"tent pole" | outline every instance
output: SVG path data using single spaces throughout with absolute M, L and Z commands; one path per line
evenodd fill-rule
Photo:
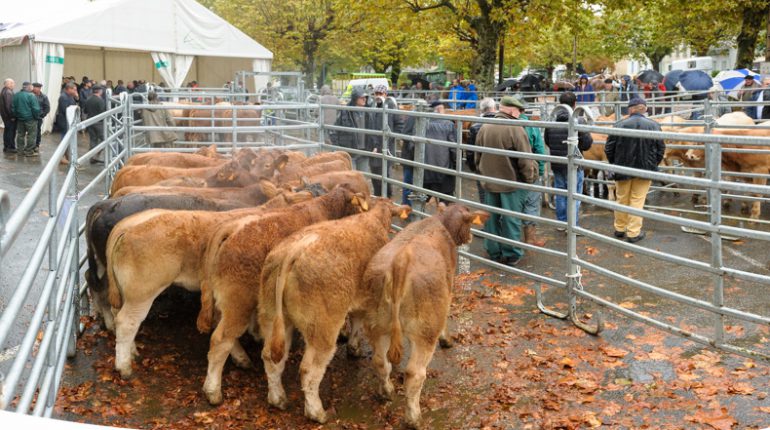
M 107 79 L 106 66 L 106 51 L 104 47 L 100 48 L 102 55 L 102 79 L 106 80 Z

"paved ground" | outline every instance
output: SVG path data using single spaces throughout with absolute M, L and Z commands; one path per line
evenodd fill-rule
M 458 344 L 454 349 L 437 351 L 423 397 L 423 407 L 433 428 L 583 428 L 603 425 L 619 428 L 732 428 L 756 428 L 770 425 L 770 405 L 766 399 L 769 365 L 701 349 L 699 345 L 605 312 L 607 330 L 599 337 L 590 337 L 568 323 L 537 314 L 529 279 L 491 271 L 473 263 L 471 274 L 461 275 L 451 321 Z M 244 371 L 228 367 L 225 383 L 226 405 L 211 409 L 199 391 L 205 372 L 207 339 L 193 331 L 198 297 L 177 290 L 160 298 L 137 338 L 142 354 L 134 379 L 123 383 L 112 370 L 113 337 L 92 324 L 80 343 L 79 356 L 68 365 L 57 414 L 67 419 L 135 427 L 214 428 L 315 428 L 302 418 L 297 377 L 299 350 L 294 352 L 286 375 L 292 404 L 288 412 L 278 413 L 266 408 L 264 377 L 254 341 L 246 343 L 258 370 Z M 323 399 L 336 416 L 329 428 L 377 428 L 397 426 L 403 415 L 403 400 L 387 406 L 374 401 L 375 380 L 365 361 L 349 361 L 341 347 L 323 384 Z M 613 248 L 580 237 L 577 250 L 581 257 L 623 274 L 686 295 L 711 300 L 713 279 L 690 269 Z M 585 271 L 582 283 L 586 289 L 630 309 L 695 332 L 711 335 L 713 316 L 615 282 Z M 647 221 L 648 238 L 641 245 L 685 257 L 709 261 L 709 242 L 702 236 L 684 233 L 677 227 Z M 0 188 L 9 189 L 16 204 L 41 168 L 51 147 L 44 144 L 42 162 L 6 157 L 0 160 Z M 768 275 L 766 244 L 751 239 L 724 243 L 727 266 Z M 762 285 L 725 279 L 725 302 L 739 309 L 767 314 L 770 301 Z M 768 353 L 769 328 L 727 320 L 727 336 L 737 344 Z M 18 245 L 3 263 L 0 290 L 0 310 L 17 280 L 29 245 Z M 562 280 L 566 267 L 563 261 L 530 253 L 519 267 Z M 612 232 L 611 212 L 584 206 L 580 225 L 608 236 Z M 650 197 L 651 204 L 691 209 L 689 198 L 668 194 Z M 552 249 L 565 249 L 566 236 L 549 227 L 541 230 Z M 42 204 L 23 235 L 34 238 L 45 220 Z M 545 291 L 546 302 L 565 310 L 562 292 L 552 288 Z M 581 316 L 596 315 L 598 308 L 587 304 L 581 308 Z M 92 177 L 98 169 L 89 167 L 81 176 Z M 478 239 L 471 248 L 481 254 Z M 473 197 L 472 183 L 464 191 Z

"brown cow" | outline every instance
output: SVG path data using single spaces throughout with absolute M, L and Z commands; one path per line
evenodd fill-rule
M 244 127 L 254 127 L 259 126 L 259 119 L 261 119 L 261 110 L 251 109 L 220 109 L 216 110 L 199 108 L 186 111 L 187 124 L 191 127 L 231 127 L 234 125 L 233 118 L 233 112 L 236 112 L 236 121 L 240 121 L 239 126 Z M 193 142 L 201 142 L 207 140 L 210 132 L 185 132 L 185 140 Z M 255 141 L 254 137 L 252 133 L 248 133 L 238 132 L 238 140 L 242 142 L 251 141 Z M 215 140 L 223 142 L 228 141 L 224 136 L 232 136 L 232 132 L 215 132 Z M 216 106 L 230 106 L 229 102 L 218 102 Z
M 221 317 L 211 338 L 208 356 L 208 371 L 203 390 L 211 404 L 222 403 L 221 382 L 222 368 L 235 342 L 246 330 L 257 307 L 260 275 L 263 263 L 270 250 L 283 239 L 304 227 L 321 221 L 337 219 L 357 213 L 366 201 L 363 196 L 342 186 L 321 197 L 295 205 L 288 209 L 271 211 L 258 215 L 237 219 L 220 225 L 212 236 L 204 258 L 203 279 L 201 286 L 201 297 L 202 305 L 197 324 L 200 331 L 210 332 L 215 308 L 219 311 Z
M 326 368 L 336 349 L 336 340 L 349 312 L 359 308 L 358 297 L 362 295 L 362 277 L 369 260 L 387 241 L 392 216 L 406 217 L 411 209 L 407 206 L 395 206 L 389 200 L 379 199 L 368 212 L 333 221 L 327 221 L 304 228 L 283 241 L 270 252 L 263 266 L 259 296 L 258 313 L 259 328 L 264 340 L 262 355 L 269 386 L 268 403 L 284 410 L 288 402 L 281 381 L 281 376 L 287 359 L 294 326 L 302 333 L 306 347 L 300 367 L 301 383 L 305 398 L 305 416 L 323 424 L 327 418 L 318 390 Z
M 119 198 L 124 196 L 133 194 L 152 195 L 186 195 L 218 200 L 224 200 L 235 201 L 241 203 L 245 206 L 261 204 L 268 200 L 270 196 L 262 191 L 266 181 L 262 181 L 243 187 L 227 187 L 213 188 L 205 187 L 161 186 L 131 186 L 122 188 L 111 196 L 111 198 Z M 316 183 L 317 181 L 310 180 L 310 183 Z
M 300 180 L 302 176 L 309 177 L 334 171 L 347 171 L 351 170 L 349 160 L 333 160 L 331 161 L 315 164 L 307 164 L 300 169 L 291 168 L 287 165 L 285 166 L 289 169 L 279 168 L 275 176 L 276 183 L 286 183 Z
M 311 192 L 302 192 L 286 197 L 277 197 L 261 207 L 214 213 L 202 211 L 178 211 L 157 209 L 142 212 L 127 218 L 116 225 L 109 236 L 106 250 L 109 300 L 115 314 L 116 350 L 115 366 L 124 378 L 130 376 L 132 356 L 135 352 L 134 340 L 140 324 L 146 316 L 155 298 L 172 283 L 193 291 L 200 290 L 200 269 L 204 252 L 210 236 L 219 224 L 233 219 L 261 213 L 276 207 L 285 207 L 289 204 L 313 198 Z M 248 367 L 252 364 L 241 348 L 234 348 L 233 357 L 237 364 Z
M 239 152 L 233 160 L 219 167 L 196 168 L 188 169 L 158 166 L 128 166 L 120 169 L 114 179 L 111 189 L 111 194 L 127 186 L 143 186 L 154 185 L 169 179 L 178 178 L 194 177 L 205 179 L 206 186 L 219 187 L 245 186 L 251 184 L 261 177 L 271 177 L 276 169 L 280 168 L 286 164 L 287 157 L 276 151 L 263 151 L 257 152 L 244 149 Z M 183 181 L 181 186 L 189 186 L 189 182 Z M 170 185 L 179 185 L 179 182 L 171 182 Z
M 293 181 L 286 183 L 279 183 L 280 186 L 289 186 L 295 189 L 302 187 L 306 188 L 308 184 L 318 184 L 327 192 L 332 190 L 335 186 L 345 184 L 354 191 L 368 197 L 370 193 L 369 187 L 369 183 L 365 176 L 359 171 L 334 171 L 308 177 L 304 177 L 299 181 Z
M 391 241 L 378 251 L 369 263 L 363 279 L 365 287 L 360 291 L 367 296 L 362 303 L 362 312 L 351 315 L 351 320 L 358 319 L 363 321 L 364 330 L 374 350 L 373 364 L 381 380 L 380 393 L 387 398 L 392 398 L 394 389 L 390 380 L 391 364 L 397 366 L 401 363 L 402 347 L 402 329 L 411 346 L 411 354 L 406 369 L 404 383 L 407 401 L 406 419 L 409 426 L 418 427 L 420 422 L 420 395 L 427 368 L 440 335 L 445 331 L 451 300 L 457 261 L 456 247 L 471 242 L 471 225 L 483 225 L 490 215 L 481 211 L 472 212 L 462 205 L 451 205 L 446 209 L 441 205 L 437 214 L 418 222 L 410 224 Z
M 174 152 L 150 152 L 138 154 L 133 156 L 126 162 L 126 166 L 148 165 L 165 166 L 170 167 L 187 168 L 208 167 L 219 166 L 227 162 L 229 159 L 221 158 L 213 158 L 200 155 Z

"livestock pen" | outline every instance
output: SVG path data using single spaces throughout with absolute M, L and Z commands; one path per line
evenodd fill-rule
M 577 132 L 630 136 L 641 134 L 594 122 L 584 106 L 571 113 L 568 124 L 542 120 L 519 122 L 529 127 L 569 129 L 570 156 L 521 154 L 517 156 L 568 166 L 568 190 L 518 183 L 519 188 L 567 197 L 569 206 L 582 201 L 585 215 L 579 224 L 571 210 L 566 223 L 545 215 L 536 217 L 491 207 L 479 202 L 475 190 L 476 181 L 504 184 L 508 182 L 475 174 L 463 168 L 465 152 L 507 153 L 462 144 L 462 121 L 504 124 L 502 120 L 437 114 L 428 112 L 324 105 L 309 103 L 215 104 L 233 97 L 232 93 L 201 92 L 195 96 L 208 101 L 195 106 L 207 121 L 190 122 L 184 110 L 191 107 L 174 101 L 189 94 L 170 92 L 162 95 L 169 100 L 161 109 L 177 109 L 179 124 L 171 129 L 181 136 L 176 148 L 152 148 L 144 144 L 143 133 L 158 129 L 144 126 L 136 113 L 150 106 L 127 98 L 112 99 L 114 106 L 102 115 L 74 124 L 22 201 L 13 208 L 1 204 L 0 268 L 13 258 L 12 249 L 35 243 L 32 253 L 0 318 L 0 351 L 14 351 L 9 362 L 0 363 L 3 374 L 1 408 L 45 417 L 52 417 L 68 354 L 74 357 L 76 336 L 89 324 L 88 294 L 84 281 L 83 208 L 105 195 L 114 174 L 132 154 L 151 151 L 192 151 L 214 143 L 225 153 L 241 147 L 298 149 L 309 152 L 336 150 L 382 159 L 381 175 L 365 174 L 380 181 L 379 195 L 392 185 L 394 197 L 401 188 L 411 190 L 416 214 L 427 217 L 435 210 L 426 201 L 433 196 L 490 212 L 537 222 L 550 241 L 543 248 L 474 230 L 475 236 L 521 247 L 528 253 L 526 264 L 512 267 L 489 260 L 477 244 L 461 251 L 465 270 L 487 268 L 486 276 L 506 275 L 533 292 L 533 305 L 544 314 L 568 321 L 587 333 L 598 334 L 606 327 L 628 324 L 624 319 L 608 322 L 605 311 L 611 311 L 700 344 L 757 359 L 766 366 L 770 319 L 768 298 L 761 293 L 770 280 L 764 248 L 770 237 L 764 220 L 729 214 L 721 205 L 726 198 L 765 202 L 770 188 L 759 180 L 752 184 L 728 181 L 726 176 L 765 179 L 769 175 L 723 170 L 723 153 L 769 153 L 770 138 L 712 134 L 713 129 L 734 127 L 714 125 L 712 113 L 719 103 L 706 102 L 694 108 L 705 112 L 703 120 L 669 124 L 673 127 L 703 125 L 705 133 L 660 132 L 651 134 L 668 142 L 671 149 L 705 150 L 704 168 L 669 167 L 660 172 L 643 172 L 582 159 L 576 148 Z M 630 174 L 660 182 L 644 210 L 629 209 L 611 201 L 575 193 L 577 168 Z M 354 130 L 381 139 L 382 147 L 375 153 L 336 147 L 326 137 L 345 128 L 325 124 L 324 117 L 329 111 L 354 110 L 383 115 L 381 130 Z M 644 242 L 632 245 L 611 236 L 610 214 L 615 209 L 644 217 L 653 234 Z M 80 156 L 77 145 L 79 131 L 100 120 L 106 123 L 102 144 Z M 452 175 L 456 180 L 453 195 L 441 195 L 422 186 L 426 170 Z M 424 163 L 426 144 L 455 149 L 454 169 L 439 168 Z M 455 124 L 455 142 L 425 138 L 424 133 L 429 120 L 449 120 Z M 26 236 L 24 228 L 45 192 L 48 196 L 45 227 L 37 237 Z M 104 150 L 105 167 L 86 183 L 77 167 Z M 415 157 L 411 161 L 389 151 L 389 139 L 415 142 Z M 415 121 L 414 135 L 387 128 L 389 115 L 402 115 Z M 691 207 L 680 196 L 688 194 L 705 195 L 706 207 Z M 76 162 L 57 175 L 56 164 L 66 150 Z M 414 168 L 414 183 L 403 181 L 403 166 Z M 532 105 L 546 115 L 554 105 Z M 260 112 L 259 118 L 240 116 L 239 111 Z M 576 121 L 581 113 L 589 120 L 584 125 Z M 185 133 L 199 133 L 194 140 L 184 138 Z M 557 227 L 567 230 L 564 236 L 554 231 Z M 695 237 L 682 230 L 701 232 Z M 228 110 L 228 117 L 216 115 Z

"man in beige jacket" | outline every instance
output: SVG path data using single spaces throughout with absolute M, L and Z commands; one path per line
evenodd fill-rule
M 482 175 L 511 181 L 532 184 L 538 177 L 538 166 L 535 160 L 516 157 L 516 152 L 531 153 L 531 146 L 525 130 L 512 122 L 511 125 L 485 124 L 480 128 L 476 140 L 476 146 L 512 151 L 510 155 L 500 155 L 476 152 L 475 156 L 476 164 Z M 485 192 L 485 204 L 516 212 L 523 212 L 528 191 L 512 185 L 503 185 L 481 181 Z M 516 241 L 521 241 L 521 219 L 509 216 L 503 216 L 493 213 L 485 225 L 485 232 Z M 516 265 L 524 255 L 524 250 L 486 238 L 483 246 L 492 259 L 511 266 Z M 499 111 L 494 118 L 513 120 L 518 119 L 525 106 L 519 99 L 508 96 L 501 99 Z
M 174 127 L 175 123 L 170 110 L 158 108 L 156 109 L 148 108 L 143 110 L 143 121 L 145 126 L 160 127 Z M 147 131 L 147 137 L 150 147 L 157 148 L 171 148 L 173 144 L 177 139 L 176 132 L 169 130 L 163 130 L 159 131 Z M 149 92 L 147 96 L 149 104 L 159 104 L 157 93 L 153 92 Z

